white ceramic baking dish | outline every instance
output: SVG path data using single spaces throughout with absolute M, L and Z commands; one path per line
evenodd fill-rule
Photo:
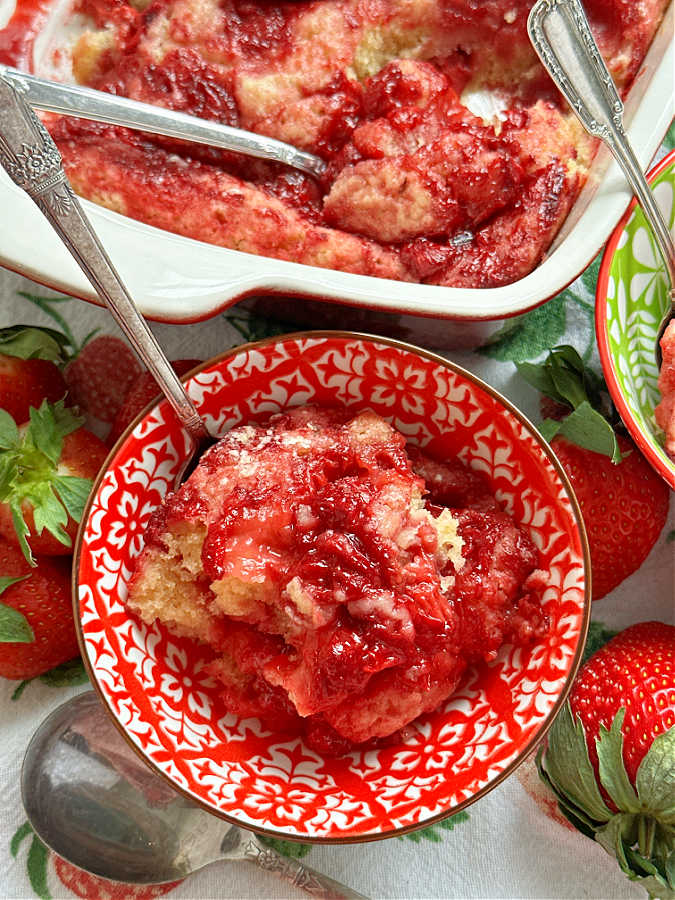
M 388 330 L 381 324 L 391 319 L 397 333 L 421 338 L 432 344 L 442 333 L 442 346 L 478 344 L 501 326 L 504 319 L 529 310 L 559 292 L 583 270 L 605 242 L 632 198 L 623 177 L 603 148 L 595 159 L 586 185 L 544 261 L 529 275 L 510 285 L 488 289 L 464 289 L 405 283 L 317 268 L 228 250 L 156 229 L 85 201 L 86 209 L 110 255 L 144 313 L 153 319 L 171 322 L 190 322 L 210 317 L 239 300 L 252 295 L 273 295 L 297 298 L 277 305 L 284 316 L 300 321 L 310 316 L 314 325 L 339 322 L 342 327 L 367 327 L 370 318 L 380 331 Z M 90 300 L 95 299 L 91 287 L 32 202 L 0 171 L 0 263 L 52 288 Z M 671 3 L 626 102 L 625 123 L 637 155 L 645 169 L 653 158 L 674 116 L 674 17 Z M 63 39 L 61 19 L 65 3 L 58 0 L 35 46 L 34 71 L 49 75 L 50 48 Z M 301 298 L 312 298 L 342 306 L 321 317 L 322 304 L 306 306 Z M 0 29 L 12 13 L 15 0 L 0 0 Z M 444 324 L 422 321 L 419 317 L 443 318 Z

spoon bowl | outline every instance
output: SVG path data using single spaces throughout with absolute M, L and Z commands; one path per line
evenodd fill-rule
M 297 887 L 315 896 L 356 900 L 363 896 L 260 843 L 251 833 L 217 819 L 175 791 L 143 764 L 117 731 L 93 691 L 87 691 L 62 704 L 43 721 L 28 745 L 21 773 L 22 800 L 29 820 L 38 837 L 58 855 L 87 872 L 111 880 L 142 885 L 175 881 L 217 860 L 246 860 L 278 873 Z

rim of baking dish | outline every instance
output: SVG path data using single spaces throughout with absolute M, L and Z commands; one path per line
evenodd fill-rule
M 602 147 L 592 164 L 589 177 L 545 259 L 530 274 L 507 286 L 479 289 L 456 288 L 396 281 L 326 269 L 231 250 L 167 232 L 128 218 L 85 200 L 84 205 L 103 243 L 146 317 L 159 321 L 187 323 L 210 318 L 250 295 L 295 295 L 354 307 L 458 321 L 482 321 L 506 318 L 526 312 L 556 295 L 577 277 L 599 251 L 632 197 L 618 166 Z M 0 252 L 0 264 L 45 285 L 99 304 L 98 298 L 75 263 L 31 201 L 0 170 L 0 206 L 11 222 L 23 222 L 29 227 L 6 229 Z M 661 142 L 673 117 L 672 71 L 675 59 L 675 13 L 671 2 L 626 99 L 626 128 L 640 162 L 646 168 Z

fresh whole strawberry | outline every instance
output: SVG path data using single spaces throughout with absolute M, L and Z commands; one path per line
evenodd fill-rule
M 0 538 L 0 676 L 12 679 L 27 679 L 37 676 L 78 655 L 79 651 L 73 619 L 69 560 L 38 558 L 36 567 L 31 567 L 19 550 Z
M 0 407 L 4 409 L 18 422 L 27 421 L 30 407 L 38 408 L 44 399 L 54 402 L 64 398 L 67 392 L 67 386 L 56 363 L 62 361 L 61 346 L 49 331 L 23 326 L 0 329 Z
M 107 441 L 108 445 L 112 446 L 138 414 L 155 399 L 159 399 L 161 392 L 153 376 L 147 370 L 138 378 L 125 395 L 124 400 L 115 417 Z M 179 359 L 170 363 L 180 377 L 199 364 L 202 360 L 190 359 Z
M 70 554 L 74 536 L 95 477 L 107 455 L 107 449 L 102 441 L 81 426 L 83 420 L 60 401 L 53 405 L 44 400 L 39 409 L 30 409 L 30 421 L 22 429 L 5 410 L 0 410 L 0 535 L 21 547 L 27 560 L 33 562 L 32 554 L 57 555 Z
M 632 441 L 615 431 L 622 426 L 602 378 L 586 366 L 576 350 L 569 345 L 553 348 L 543 363 L 519 363 L 516 367 L 523 378 L 542 393 L 541 407 L 544 418 L 539 427 L 542 434 L 549 440 L 569 478 L 580 505 L 590 545 L 592 599 L 597 600 L 606 595 L 642 565 L 662 530 L 667 518 L 670 491 L 667 486 L 651 468 Z
M 561 437 L 555 437 L 551 444 L 569 478 L 579 503 L 590 546 L 592 582 L 592 599 L 596 600 L 606 595 L 643 564 L 666 522 L 669 502 L 669 490 L 666 484 L 654 471 L 629 439 L 617 435 L 618 446 L 623 458 L 616 465 L 606 456 L 578 446 Z
M 675 899 L 675 627 L 657 621 L 632 625 L 608 642 L 582 666 L 569 698 L 551 728 L 546 749 L 539 754 L 540 774 L 558 798 L 560 809 L 575 827 L 601 844 L 616 860 L 630 879 L 640 882 L 652 897 Z
M 127 344 L 118 337 L 104 335 L 96 337 L 85 344 L 76 358 L 69 363 L 64 371 L 64 376 L 70 392 L 72 400 L 87 415 L 106 423 L 112 423 L 124 400 L 126 394 L 138 379 L 142 371 L 140 364 Z

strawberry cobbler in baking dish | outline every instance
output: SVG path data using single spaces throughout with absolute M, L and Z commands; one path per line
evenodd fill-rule
M 579 127 L 538 62 L 525 31 L 531 0 L 147 0 L 75 0 L 71 12 L 89 25 L 71 49 L 73 74 L 80 83 L 269 135 L 321 155 L 329 166 L 323 183 L 283 167 L 199 146 L 79 120 L 48 118 L 48 125 L 64 158 L 68 175 L 78 193 L 114 210 L 167 230 L 237 250 L 367 275 L 464 287 L 493 287 L 521 279 L 541 260 L 585 181 L 596 145 Z M 585 5 L 603 53 L 623 93 L 628 89 L 657 27 L 668 0 L 587 0 Z M 0 61 L 21 64 L 17 49 L 16 27 L 0 32 Z M 17 15 L 34 1 L 17 0 Z
M 540 605 L 548 574 L 538 568 L 539 553 L 527 534 L 499 507 L 482 477 L 457 461 L 438 463 L 406 444 L 402 436 L 377 415 L 306 407 L 276 415 L 263 423 L 236 427 L 204 455 L 194 473 L 154 514 L 129 588 L 128 607 L 148 623 L 160 619 L 172 632 L 204 642 L 214 650 L 210 673 L 218 680 L 226 709 L 242 717 L 257 717 L 269 729 L 303 735 L 308 744 L 322 753 L 339 754 L 358 744 L 394 735 L 421 714 L 433 710 L 453 692 L 468 665 L 495 658 L 502 643 L 525 645 L 546 635 L 548 623 Z

